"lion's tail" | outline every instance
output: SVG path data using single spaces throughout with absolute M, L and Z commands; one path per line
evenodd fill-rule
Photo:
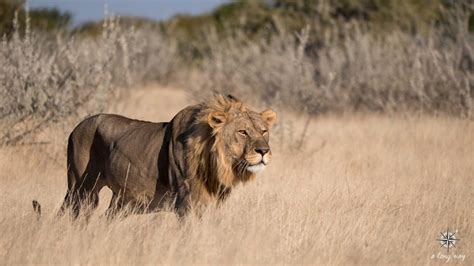
M 39 202 L 35 200 L 33 200 L 32 203 L 33 209 L 36 214 L 38 220 L 39 218 L 40 220 L 41 214 L 41 206 Z

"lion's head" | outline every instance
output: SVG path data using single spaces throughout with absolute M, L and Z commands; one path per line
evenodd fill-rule
M 230 186 L 237 181 L 246 181 L 254 177 L 256 173 L 261 172 L 271 160 L 271 150 L 269 144 L 269 132 L 276 120 L 276 116 L 275 112 L 269 109 L 259 113 L 250 110 L 243 105 L 243 103 L 232 96 L 226 96 L 218 95 L 213 100 L 206 104 L 206 107 L 202 111 L 202 118 L 206 124 L 210 127 L 212 136 L 211 158 L 211 167 L 217 169 L 217 177 L 225 186 Z

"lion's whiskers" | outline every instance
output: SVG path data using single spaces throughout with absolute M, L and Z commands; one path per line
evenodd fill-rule
M 247 167 L 249 164 L 246 160 L 241 161 L 243 162 L 243 165 L 241 169 L 240 176 L 240 177 L 244 177 L 245 171 Z
M 236 171 L 237 176 L 242 177 L 243 177 L 245 173 L 245 169 L 247 168 L 248 164 L 249 163 L 245 160 L 239 160 L 233 167 Z

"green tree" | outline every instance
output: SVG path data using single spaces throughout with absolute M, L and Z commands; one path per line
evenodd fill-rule
M 62 12 L 55 8 L 51 9 L 43 8 L 41 9 L 33 9 L 29 11 L 28 15 L 30 19 L 30 25 L 33 30 L 45 31 L 48 32 L 62 30 L 68 30 L 72 20 L 72 15 L 67 12 Z M 25 0 L 0 0 L 0 36 L 10 36 L 14 29 L 14 22 L 15 14 L 17 15 L 20 32 L 23 32 L 25 28 L 26 18 L 27 14 L 25 8 Z
M 20 12 L 24 10 L 24 0 L 0 0 L 0 33 L 2 36 L 6 34 L 9 35 L 13 30 L 13 24 L 14 16 L 15 12 Z
M 33 28 L 38 30 L 49 31 L 63 30 L 67 30 L 71 24 L 72 18 L 71 14 L 67 12 L 62 12 L 55 8 L 51 9 L 41 8 L 43 9 L 34 9 L 29 12 L 29 14 Z

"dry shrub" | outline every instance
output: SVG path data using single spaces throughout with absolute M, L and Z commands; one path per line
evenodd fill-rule
M 0 113 L 2 128 L 0 132 L 0 145 L 19 143 L 51 124 L 67 118 L 77 118 L 103 111 L 114 96 L 119 88 L 126 88 L 139 81 L 150 79 L 151 73 L 155 79 L 164 80 L 170 69 L 171 60 L 160 60 L 163 55 L 173 54 L 172 45 L 164 44 L 158 35 L 146 36 L 149 32 L 132 28 L 125 30 L 120 27 L 117 19 L 112 17 L 104 21 L 102 33 L 96 37 L 90 37 L 62 35 L 52 36 L 30 31 L 27 27 L 25 34 L 21 34 L 15 19 L 15 30 L 11 39 L 4 37 L 0 49 Z M 145 35 L 147 42 L 143 41 Z
M 18 29 L 10 40 L 4 38 L 0 52 L 0 60 L 2 64 L 0 68 L 0 97 L 1 105 L 0 114 L 3 127 L 0 138 L 2 144 L 16 144 L 26 136 L 61 118 L 87 113 L 93 110 L 104 110 L 107 100 L 108 94 L 111 88 L 111 80 L 110 63 L 115 52 L 111 48 L 106 34 L 97 41 L 88 40 L 79 42 L 74 39 L 65 40 L 61 35 L 54 39 L 50 36 L 46 36 L 27 31 L 24 36 L 20 36 Z
M 223 40 L 215 30 L 210 29 L 202 46 L 206 47 L 199 58 L 179 50 L 179 42 L 176 36 L 161 34 L 159 29 L 149 25 L 138 28 L 121 26 L 114 18 L 105 20 L 101 35 L 94 37 L 75 35 L 46 36 L 27 30 L 23 37 L 17 30 L 9 40 L 4 38 L 0 51 L 0 122 L 3 126 L 0 135 L 0 144 L 17 144 L 47 125 L 71 117 L 77 122 L 78 118 L 104 110 L 117 89 L 152 81 L 177 83 L 199 97 L 207 96 L 213 92 L 226 92 L 262 105 L 270 105 L 278 110 L 291 109 L 311 116 L 323 113 L 361 112 L 449 114 L 454 116 L 471 117 L 474 91 L 474 38 L 467 25 L 468 16 L 461 11 L 449 25 L 434 27 L 427 34 L 419 35 L 398 30 L 381 33 L 357 22 L 343 22 L 340 26 L 323 30 L 316 22 L 294 35 L 282 33 L 276 36 L 248 37 L 243 31 Z M 310 38 L 319 32 L 321 36 Z
M 251 41 L 242 37 L 228 40 L 222 43 L 215 42 L 211 50 L 210 57 L 201 64 L 199 75 L 194 75 L 187 85 L 195 91 L 204 92 L 222 91 L 247 96 L 257 101 L 270 103 L 313 114 L 332 112 L 347 112 L 358 111 L 399 113 L 408 111 L 417 113 L 444 114 L 466 117 L 470 116 L 474 85 L 474 38 L 467 28 L 467 23 L 459 23 L 458 31 L 448 36 L 441 30 L 434 29 L 430 34 L 416 36 L 396 30 L 382 35 L 361 29 L 361 25 L 349 24 L 341 31 L 334 30 L 316 47 L 307 43 L 308 28 L 293 36 L 281 36 L 271 40 Z M 340 40 L 336 40 L 338 36 L 344 36 Z

